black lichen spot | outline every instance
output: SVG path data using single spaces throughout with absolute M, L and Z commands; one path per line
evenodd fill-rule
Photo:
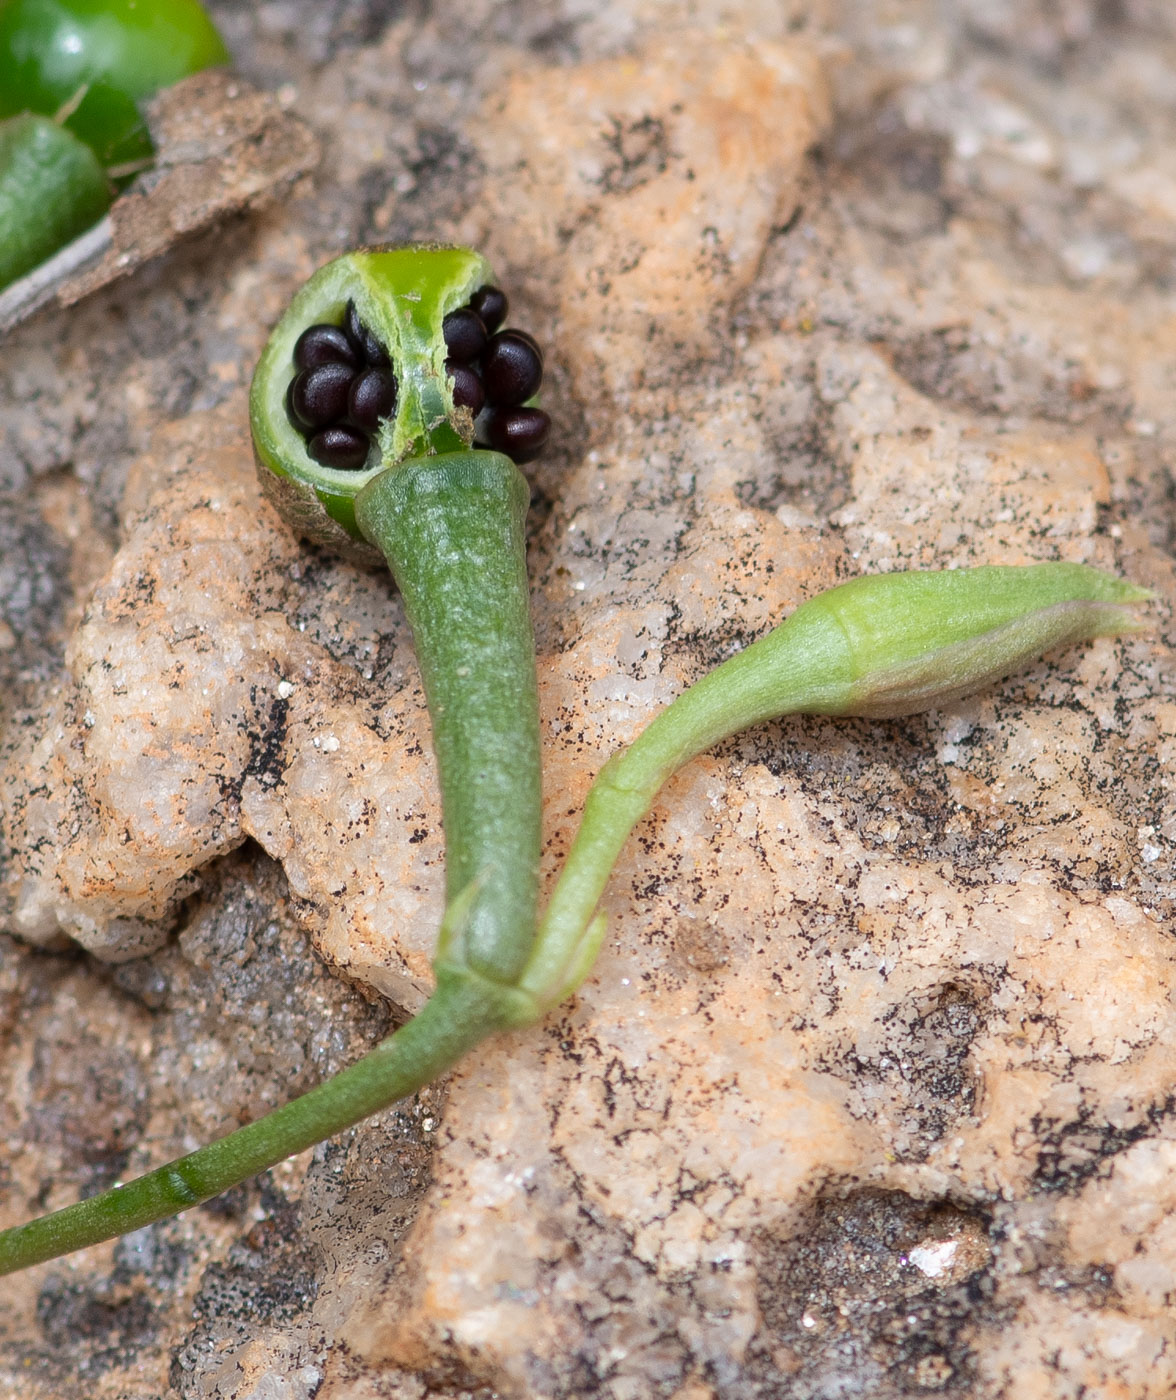
M 250 755 L 241 778 L 254 777 L 264 788 L 273 788 L 283 780 L 286 765 L 285 748 L 288 726 L 289 700 L 277 694 L 268 697 L 268 713 L 263 713 L 257 690 L 255 686 L 251 690 L 251 699 L 256 719 L 247 729 L 250 746 Z
M 844 1079 L 863 1117 L 876 1113 L 882 1105 L 893 1126 L 892 1151 L 900 1161 L 924 1161 L 937 1145 L 975 1111 L 980 1081 L 971 1058 L 971 1047 L 990 1015 L 990 993 L 986 988 L 952 984 L 940 989 L 931 1001 L 897 1006 L 882 1018 L 884 1032 L 879 1050 L 867 1059 L 855 1054 L 831 1058 L 823 1066 Z
M 1176 1109 L 1176 1095 L 1171 1095 L 1161 1102 L 1149 1105 L 1135 1121 L 1117 1125 L 1098 1120 L 1091 1108 L 1083 1105 L 1074 1118 L 1060 1124 L 1037 1115 L 1030 1121 L 1033 1132 L 1040 1145 L 1034 1183 L 1050 1192 L 1073 1192 L 1106 1167 L 1112 1159 L 1138 1142 L 1156 1135 Z
M 229 1250 L 227 1258 L 209 1265 L 192 1306 L 196 1326 L 175 1353 L 171 1376 L 172 1386 L 182 1395 L 194 1395 L 189 1378 L 204 1373 L 214 1357 L 228 1347 L 243 1342 L 265 1327 L 288 1328 L 312 1306 L 317 1295 L 317 1252 L 307 1242 L 301 1229 L 299 1209 L 274 1188 L 268 1173 L 262 1179 L 262 1206 L 268 1214 Z
M 38 512 L 35 501 L 29 496 L 0 492 L 0 622 L 9 634 L 9 645 L 0 647 L 0 692 L 11 705 L 20 687 L 57 671 L 63 644 L 63 614 L 69 595 L 69 570 L 66 550 Z
M 602 189 L 609 193 L 630 192 L 665 172 L 670 158 L 669 142 L 664 123 L 656 117 L 647 115 L 634 121 L 624 122 L 614 118 L 603 139 L 612 157 L 602 170 L 600 181 Z

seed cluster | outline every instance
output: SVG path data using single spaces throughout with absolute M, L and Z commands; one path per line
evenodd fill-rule
M 387 351 L 359 318 L 353 302 L 348 301 L 342 327 L 320 322 L 305 329 L 294 346 L 293 358 L 296 373 L 287 390 L 286 406 L 289 419 L 306 440 L 308 454 L 322 465 L 341 470 L 361 470 L 367 463 L 371 438 L 382 421 L 396 413 L 399 388 Z M 543 411 L 523 406 L 539 389 L 543 371 L 543 351 L 529 334 L 517 329 L 500 329 L 507 312 L 507 299 L 500 289 L 487 285 L 476 290 L 468 304 L 446 315 L 442 327 L 455 406 L 468 407 L 475 419 L 475 439 L 522 462 L 537 455 L 547 440 L 551 422 Z
M 360 321 L 353 302 L 348 301 L 342 327 L 323 323 L 308 326 L 295 344 L 293 357 L 296 373 L 288 388 L 286 406 L 291 423 L 306 437 L 308 455 L 325 466 L 347 470 L 359 470 L 366 464 L 371 438 L 381 421 L 395 412 L 399 388 L 388 355 L 375 336 Z
M 447 352 L 446 369 L 452 381 L 454 405 L 467 407 L 475 417 L 475 440 L 513 458 L 517 462 L 529 461 L 541 451 L 550 433 L 550 418 L 541 410 L 524 406 L 539 390 L 543 373 L 543 355 L 539 344 L 526 332 L 516 328 L 500 329 L 509 308 L 505 294 L 494 286 L 483 286 L 474 293 L 467 305 L 446 315 L 442 326 Z

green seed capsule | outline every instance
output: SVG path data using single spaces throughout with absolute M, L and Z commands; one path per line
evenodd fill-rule
M 110 185 L 96 156 L 85 144 L 47 118 L 26 113 L 0 122 L 0 288 L 18 279 L 98 221 L 110 207 Z
M 259 362 L 250 392 L 254 446 L 261 482 L 278 509 L 301 533 L 350 557 L 386 561 L 400 590 L 421 666 L 437 757 L 447 846 L 447 891 L 451 906 L 477 888 L 462 920 L 448 919 L 447 964 L 507 988 L 527 956 L 535 923 L 541 826 L 538 705 L 526 566 L 525 519 L 531 492 L 510 456 L 471 447 L 477 427 L 471 405 L 459 401 L 450 357 L 478 349 L 462 343 L 448 317 L 494 287 L 484 258 L 467 248 L 426 245 L 362 250 L 336 259 L 310 278 L 278 323 Z M 467 309 L 463 320 L 484 331 L 475 313 Z
M 253 378 L 250 405 L 255 450 L 262 486 L 302 535 L 351 557 L 375 563 L 376 555 L 363 540 L 355 518 L 355 498 L 376 475 L 411 458 L 467 450 L 474 440 L 474 417 L 468 408 L 455 406 L 442 325 L 445 315 L 465 305 L 477 290 L 494 280 L 486 260 L 470 249 L 421 246 L 366 250 L 338 257 L 315 274 L 295 297 L 269 340 Z M 395 410 L 380 426 L 368 464 L 361 470 L 337 469 L 315 460 L 286 409 L 296 345 L 308 327 L 320 324 L 342 327 L 350 302 L 359 320 L 387 352 L 398 389 Z
M 1132 584 L 1084 565 L 1060 562 L 1018 567 L 990 566 L 954 571 L 900 573 L 862 577 L 810 599 L 761 644 L 765 654 L 753 658 L 767 691 L 762 700 L 770 710 L 881 718 L 905 715 L 941 706 L 981 689 L 1048 652 L 1082 641 L 1135 630 L 1140 626 L 1127 609 L 1150 596 Z M 772 682 L 779 686 L 779 699 L 771 698 Z

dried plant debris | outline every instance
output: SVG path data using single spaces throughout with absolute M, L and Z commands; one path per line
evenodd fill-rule
M 158 94 L 147 107 L 148 124 L 157 150 L 156 162 L 115 202 L 108 217 L 0 294 L 0 334 L 46 305 L 69 306 L 221 219 L 266 204 L 316 164 L 320 148 L 304 123 L 283 110 L 277 98 L 220 69 L 197 73 Z

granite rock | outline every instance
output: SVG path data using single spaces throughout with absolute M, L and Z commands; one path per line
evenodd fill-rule
M 425 995 L 444 870 L 435 781 L 410 641 L 390 585 L 295 543 L 258 495 L 242 421 L 249 363 L 297 282 L 340 245 L 364 237 L 462 236 L 485 247 L 526 323 L 546 342 L 556 446 L 535 468 L 532 555 L 546 766 L 547 879 L 557 870 L 592 775 L 670 697 L 820 588 L 864 571 L 1064 558 L 1116 569 L 1157 591 L 1148 634 L 1068 652 L 952 709 L 894 723 L 787 720 L 735 739 L 678 774 L 627 848 L 604 900 L 611 935 L 592 978 L 539 1028 L 488 1044 L 438 1088 L 265 1177 L 226 1204 L 19 1278 L 0 1304 L 0 1393 L 422 1399 L 467 1396 L 802 1400 L 839 1395 L 1166 1396 L 1176 1385 L 1169 1282 L 1176 1268 L 1171 1051 L 1176 1032 L 1170 762 L 1176 739 L 1171 642 L 1173 377 L 1171 162 L 1176 34 L 1161 6 L 702 5 L 494 6 L 474 1 L 369 30 L 363 6 L 339 5 L 337 37 L 231 11 L 226 23 L 255 81 L 289 63 L 330 157 L 311 192 L 235 234 L 219 286 L 207 245 L 176 255 L 173 274 L 188 296 L 164 353 L 202 370 L 189 401 L 156 402 L 158 340 L 138 347 L 110 293 L 70 323 L 52 317 L 23 328 L 0 364 L 15 401 L 13 483 L 34 486 L 32 533 L 70 558 L 44 656 L 4 718 L 3 816 L 6 941 L 0 966 L 1 1116 L 20 1152 L 0 1163 L 3 1224 L 220 1132 L 358 1053 L 384 1023 L 354 988 L 410 1013 Z M 78 360 L 82 403 L 21 394 L 20 358 L 61 345 Z M 102 541 L 91 560 L 65 525 L 86 501 Z M 148 328 L 170 292 L 151 278 L 131 284 Z M 102 416 L 121 422 L 116 448 L 88 468 Z M 73 452 L 79 492 L 49 492 Z M 100 364 L 99 331 L 123 352 Z

